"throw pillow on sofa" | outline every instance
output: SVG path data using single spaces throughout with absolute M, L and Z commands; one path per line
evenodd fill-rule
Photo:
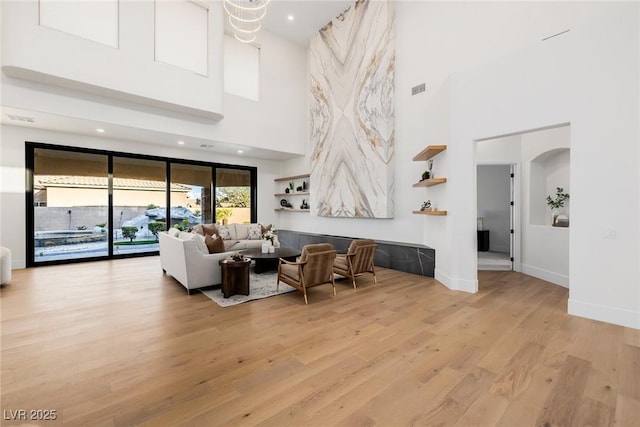
M 221 225 L 218 229 L 218 235 L 224 240 L 229 240 L 232 238 L 231 233 L 229 226 L 225 225 Z
M 220 236 L 213 236 L 205 235 L 204 241 L 207 247 L 210 254 L 215 253 L 220 253 L 225 252 L 225 246 L 223 240 Z
M 213 224 L 199 224 L 195 226 L 192 228 L 192 232 L 203 235 L 208 235 L 212 236 L 220 234 L 219 233 L 215 224 L 211 223 Z
M 266 225 L 267 226 L 260 224 L 261 230 L 261 235 L 265 234 L 267 231 L 271 231 L 272 229 L 272 224 Z
M 209 252 L 207 247 L 204 241 L 204 236 L 199 234 L 181 231 L 177 237 L 178 239 L 187 241 L 190 240 L 194 241 L 196 246 L 197 250 L 203 254 L 208 254 Z
M 262 226 L 259 224 L 250 224 L 248 228 L 248 240 L 258 240 L 262 238 Z

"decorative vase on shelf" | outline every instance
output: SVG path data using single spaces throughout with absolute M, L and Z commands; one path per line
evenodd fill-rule
M 569 227 L 569 217 L 567 211 L 564 207 L 559 207 L 561 208 L 556 208 L 552 210 L 552 226 L 557 227 Z

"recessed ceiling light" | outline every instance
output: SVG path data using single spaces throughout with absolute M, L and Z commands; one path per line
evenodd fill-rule
M 179 145 L 184 145 L 185 143 L 185 142 L 181 140 L 177 142 Z
M 105 130 L 101 128 L 98 128 L 97 127 L 96 132 L 101 133 L 105 133 Z
M 295 17 L 291 14 L 290 13 L 287 17 L 287 20 L 291 22 L 292 21 L 294 21 Z
M 239 154 L 241 154 L 245 151 L 241 150 L 237 150 L 238 155 Z

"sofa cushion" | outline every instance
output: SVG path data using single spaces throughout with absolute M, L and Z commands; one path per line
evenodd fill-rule
M 178 237 L 178 236 L 180 232 L 181 231 L 176 228 L 170 228 L 167 232 L 167 234 L 173 237 Z
M 220 253 L 225 252 L 225 246 L 222 238 L 218 236 L 213 236 L 205 235 L 204 241 L 208 249 L 208 253 Z
M 232 225 L 235 229 L 235 237 L 233 238 L 240 240 L 247 240 L 249 237 L 249 224 L 232 224 Z
M 192 240 L 196 235 L 196 234 L 188 232 L 183 231 L 179 231 L 177 236 L 176 237 L 181 240 Z
M 263 240 L 250 240 L 235 240 L 225 241 L 225 246 L 227 250 L 231 250 L 238 251 L 248 249 L 260 249 L 262 245 Z M 227 246 L 227 242 L 229 243 Z
M 258 240 L 262 238 L 262 226 L 259 224 L 250 224 L 248 228 L 248 240 Z
M 240 241 L 232 239 L 228 240 L 223 240 L 224 245 L 225 247 L 225 251 L 236 250 L 241 249 L 239 246 Z
M 218 229 L 218 235 L 224 240 L 229 240 L 236 237 L 232 237 L 231 233 L 230 226 L 226 225 L 221 225 L 217 227 Z
M 210 253 L 205 241 L 205 236 L 199 234 L 193 233 L 189 233 L 193 235 L 192 240 L 194 241 L 199 252 L 206 255 Z

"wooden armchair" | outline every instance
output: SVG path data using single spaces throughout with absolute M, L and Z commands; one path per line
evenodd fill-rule
M 354 290 L 356 286 L 355 276 L 367 272 L 372 273 L 374 277 L 374 283 L 377 283 L 377 278 L 375 273 L 374 260 L 375 253 L 377 249 L 377 245 L 372 239 L 358 239 L 352 241 L 348 249 L 347 254 L 343 255 L 338 255 L 334 261 L 333 272 L 352 279 Z
M 336 255 L 333 245 L 327 243 L 304 245 L 299 261 L 293 262 L 280 258 L 278 267 L 277 290 L 281 281 L 303 292 L 305 304 L 308 304 L 307 293 L 307 288 L 319 285 L 331 283 L 333 290 L 333 295 L 336 295 L 334 278 L 332 269 Z

